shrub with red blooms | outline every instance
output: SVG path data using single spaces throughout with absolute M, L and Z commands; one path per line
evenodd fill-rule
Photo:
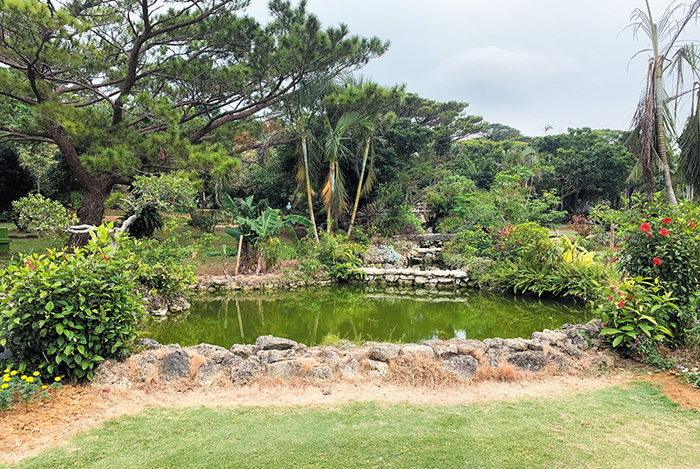
M 623 235 L 625 239 L 624 249 L 619 258 L 620 264 L 632 277 L 658 278 L 661 285 L 675 296 L 682 311 L 668 323 L 674 334 L 688 327 L 690 323 L 698 318 L 696 303 L 691 299 L 700 293 L 700 227 L 696 227 L 694 220 L 700 219 L 700 210 L 697 205 L 681 202 L 675 207 L 671 206 L 663 199 L 658 198 L 634 209 L 632 221 L 625 227 Z

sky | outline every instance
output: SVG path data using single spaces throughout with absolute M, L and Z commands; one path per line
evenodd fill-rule
M 625 29 L 630 23 L 630 14 L 636 8 L 646 8 L 643 0 L 308 0 L 308 10 L 318 16 L 324 26 L 346 23 L 353 34 L 373 36 L 392 42 L 387 54 L 373 60 L 358 72 L 383 85 L 405 84 L 408 91 L 433 100 L 469 102 L 468 114 L 481 116 L 487 121 L 511 126 L 530 136 L 544 135 L 546 125 L 553 126 L 549 134 L 566 132 L 568 128 L 589 127 L 627 130 L 644 86 L 648 55 L 644 54 L 632 59 L 636 53 L 649 47 L 649 40 L 642 35 L 635 40 L 632 29 Z M 261 19 L 265 17 L 266 1 L 253 0 L 248 12 Z M 653 14 L 660 19 L 670 0 L 649 0 Z M 700 27 L 692 23 L 688 37 L 699 38 Z

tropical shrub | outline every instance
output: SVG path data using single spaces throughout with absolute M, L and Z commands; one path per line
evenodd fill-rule
M 120 243 L 120 248 L 133 253 L 134 257 L 131 267 L 137 284 L 151 294 L 156 294 L 164 298 L 172 298 L 196 282 L 194 265 L 187 262 L 198 245 L 191 242 L 190 233 L 180 236 L 176 235 L 171 228 L 165 228 L 162 234 L 162 239 L 135 240 L 131 238 L 125 238 Z
M 632 356 L 645 356 L 655 350 L 657 345 L 673 337 L 672 331 L 668 328 L 669 323 L 679 310 L 671 293 L 665 290 L 659 281 L 638 277 L 626 281 L 618 287 L 612 286 L 607 288 L 602 296 L 607 295 L 594 303 L 596 310 L 604 323 L 604 328 L 600 334 L 604 342 L 623 355 Z
M 78 223 L 77 217 L 58 202 L 47 198 L 39 194 L 32 194 L 12 202 L 13 209 L 15 213 L 15 224 L 20 231 L 26 231 L 30 224 L 34 226 L 39 236 L 62 231 L 69 226 Z
M 572 221 L 568 225 L 580 236 L 585 238 L 591 234 L 595 226 L 593 222 L 586 219 L 585 215 L 572 215 Z
M 494 249 L 493 240 L 490 234 L 481 229 L 470 230 L 461 230 L 453 239 L 445 243 L 442 253 L 442 258 L 443 262 L 448 268 L 455 269 L 460 269 L 466 267 L 470 263 L 473 258 L 478 257 L 493 258 L 495 253 Z
M 29 369 L 53 375 L 92 379 L 94 367 L 106 358 L 123 358 L 128 352 L 132 341 L 136 336 L 136 324 L 142 314 L 141 298 L 134 294 L 136 283 L 133 271 L 134 258 L 130 250 L 116 249 L 111 246 L 108 230 L 104 225 L 92 234 L 87 246 L 68 254 L 51 251 L 44 255 L 32 255 L 6 267 L 0 278 L 0 344 L 14 352 L 9 366 L 23 373 Z
M 378 186 L 377 194 L 380 201 L 379 205 L 383 208 L 379 217 L 377 218 L 375 226 L 380 233 L 384 236 L 389 236 L 406 233 L 413 233 L 421 231 L 421 225 L 419 221 L 412 211 L 412 204 L 408 201 L 402 187 L 396 184 Z
M 498 257 L 504 260 L 522 260 L 542 264 L 549 254 L 553 246 L 553 244 L 549 237 L 549 230 L 538 225 L 537 223 L 530 222 L 514 226 L 507 226 L 499 230 L 496 235 L 496 240 L 495 249 L 498 254 Z

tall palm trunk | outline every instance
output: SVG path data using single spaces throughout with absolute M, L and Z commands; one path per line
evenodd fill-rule
M 671 179 L 670 170 L 667 158 L 665 143 L 665 135 L 663 115 L 664 94 L 662 86 L 662 75 L 661 64 L 664 58 L 660 56 L 660 59 L 656 65 L 654 71 L 654 91 L 656 119 L 656 140 L 658 153 L 662 163 L 662 169 L 663 177 L 666 188 L 668 200 L 671 205 L 676 205 L 678 204 L 674 191 Z
M 329 186 L 330 191 L 328 197 L 329 202 L 327 208 L 327 233 L 331 235 L 332 229 L 332 220 L 333 222 L 332 214 L 332 210 L 333 200 L 335 185 L 335 173 L 336 169 L 334 160 L 329 165 Z
M 364 181 L 364 177 L 370 146 L 371 137 L 367 136 L 366 143 L 363 158 L 362 166 L 355 199 L 351 217 L 350 223 L 347 234 L 348 237 L 351 236 L 352 230 L 355 220 Z
M 308 152 L 306 136 L 302 136 L 302 149 L 304 165 L 305 178 L 305 182 L 307 198 L 309 213 L 310 220 L 313 224 L 314 236 L 317 243 L 319 242 L 319 237 L 314 214 L 312 199 L 312 194 L 310 182 L 308 163 Z

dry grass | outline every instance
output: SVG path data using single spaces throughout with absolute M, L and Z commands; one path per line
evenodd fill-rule
M 506 363 L 499 363 L 498 367 L 493 367 L 486 363 L 481 363 L 476 374 L 472 380 L 476 382 L 492 381 L 503 382 L 516 382 L 525 380 L 527 378 L 532 378 L 529 373 L 516 369 L 513 365 Z
M 430 389 L 435 389 L 454 386 L 462 383 L 454 373 L 447 372 L 440 363 L 433 359 L 419 356 L 400 356 L 390 361 L 390 373 L 389 380 L 400 385 L 423 387 Z
M 189 371 L 191 377 L 194 378 L 197 372 L 202 365 L 206 362 L 206 358 L 195 352 L 188 351 L 188 355 L 190 356 L 190 360 Z

